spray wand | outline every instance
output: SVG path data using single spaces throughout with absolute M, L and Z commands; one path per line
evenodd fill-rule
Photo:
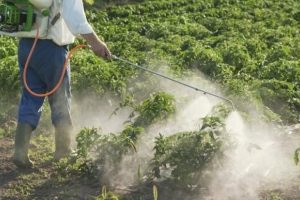
M 117 57 L 118 56 L 113 55 L 112 58 L 119 61 L 129 64 L 149 72 L 162 77 L 172 81 L 180 84 L 193 89 L 197 91 L 203 92 L 204 94 L 208 94 L 215 97 L 222 99 L 230 103 L 233 109 L 234 111 L 235 109 L 234 105 L 232 101 L 228 99 L 218 95 L 205 91 L 193 86 L 187 84 L 180 81 L 176 80 L 164 75 L 141 66 L 128 61 Z

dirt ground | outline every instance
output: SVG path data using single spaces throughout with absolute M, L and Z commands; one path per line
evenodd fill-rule
M 76 174 L 67 177 L 63 180 L 58 176 L 54 165 L 51 161 L 51 157 L 52 153 L 48 149 L 40 154 L 44 160 L 39 161 L 34 153 L 42 149 L 36 149 L 35 144 L 31 144 L 33 159 L 36 163 L 35 168 L 28 170 L 19 170 L 11 163 L 11 156 L 13 153 L 13 146 L 14 142 L 12 137 L 5 137 L 0 140 L 0 200 L 29 199 L 94 199 L 101 196 L 103 188 L 99 187 L 99 184 L 94 185 L 89 182 L 79 178 Z M 300 168 L 298 172 L 291 171 L 287 177 L 281 180 L 275 180 L 272 182 L 266 182 L 262 184 L 259 200 L 300 200 Z M 153 194 L 152 185 L 150 183 L 137 186 L 128 186 L 116 185 L 109 188 L 108 191 L 113 191 L 114 194 L 122 195 L 122 200 L 153 200 Z M 159 200 L 220 200 L 209 196 L 195 194 L 188 194 L 181 191 L 174 191 L 164 182 L 156 182 L 159 193 Z M 292 130 L 293 136 L 281 141 L 277 145 L 284 145 L 288 149 L 300 143 L 300 133 L 298 128 Z
M 35 163 L 35 167 L 32 169 L 25 169 L 23 170 L 17 169 L 11 161 L 11 157 L 13 153 L 13 148 L 14 142 L 12 137 L 5 137 L 0 140 L 0 198 L 1 200 L 38 199 L 95 199 L 95 197 L 101 197 L 103 187 L 99 187 L 99 184 L 94 185 L 80 178 L 74 174 L 74 176 L 68 177 L 63 181 L 59 180 L 55 171 L 54 165 L 51 161 L 51 159 L 45 159 L 44 163 L 39 162 L 33 155 L 31 158 Z M 116 185 L 106 189 L 108 194 L 111 189 L 115 195 L 121 196 L 125 200 L 133 200 L 142 198 L 144 200 L 153 199 L 152 194 L 152 185 L 145 185 L 138 187 L 135 186 L 127 187 L 120 185 Z M 48 154 L 50 158 L 53 153 L 49 152 L 47 154 L 42 153 L 43 157 Z M 31 145 L 30 149 L 34 149 L 34 145 Z M 166 195 L 169 195 L 167 191 Z

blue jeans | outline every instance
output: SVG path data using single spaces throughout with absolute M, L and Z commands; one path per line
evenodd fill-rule
M 51 91 L 57 84 L 61 76 L 64 64 L 68 54 L 68 46 L 59 46 L 51 40 L 38 40 L 27 69 L 26 74 L 26 81 L 29 88 L 34 92 L 40 94 L 44 94 Z M 24 85 L 23 75 L 25 64 L 34 41 L 34 38 L 21 38 L 19 42 L 18 51 L 18 59 L 21 76 L 22 90 L 22 95 L 18 111 L 18 122 L 29 124 L 34 128 L 36 128 L 39 122 L 45 97 L 38 97 L 33 95 L 28 92 Z M 70 84 L 70 67 L 69 63 L 63 80 L 60 86 L 56 92 L 48 96 L 48 100 L 51 108 L 51 117 L 52 123 L 55 127 L 64 126 L 72 126 L 72 122 L 70 110 L 71 97 Z

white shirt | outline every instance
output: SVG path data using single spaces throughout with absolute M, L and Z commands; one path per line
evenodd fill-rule
M 84 13 L 84 9 L 82 0 L 54 0 L 50 10 L 49 22 L 51 22 L 59 12 L 61 16 L 57 21 L 48 31 L 47 38 L 53 40 L 56 44 L 61 45 L 69 44 L 74 42 L 75 37 L 81 34 L 86 34 L 94 32 L 92 28 L 89 24 Z
M 91 27 L 86 18 L 86 16 L 84 12 L 84 9 L 82 0 L 62 0 L 62 16 L 65 21 L 67 26 L 71 33 L 75 35 L 92 33 L 93 31 L 92 27 Z

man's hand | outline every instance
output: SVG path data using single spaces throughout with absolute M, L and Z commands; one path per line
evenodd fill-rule
M 81 35 L 87 42 L 91 47 L 91 49 L 94 53 L 96 55 L 100 57 L 105 58 L 112 59 L 112 55 L 105 43 L 99 39 L 99 38 L 95 33 L 92 33 L 88 34 L 81 34 Z
M 99 41 L 93 44 L 91 44 L 91 49 L 94 53 L 96 55 L 100 57 L 111 59 L 111 53 L 107 47 L 105 43 L 99 40 Z

